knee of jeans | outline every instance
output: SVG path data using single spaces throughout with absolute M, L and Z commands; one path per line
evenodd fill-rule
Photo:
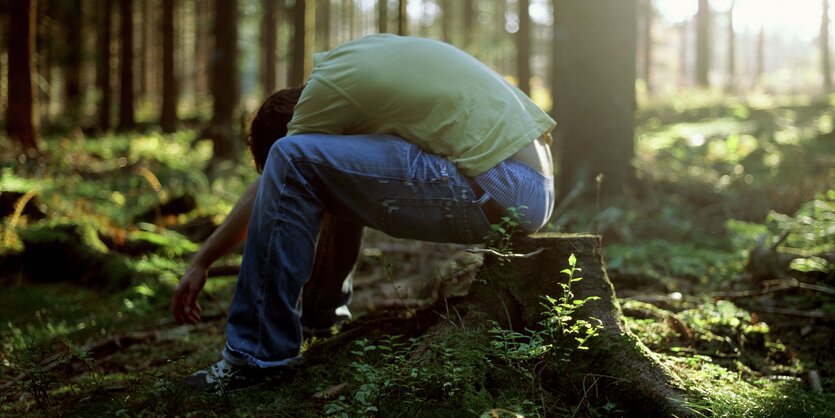
M 279 139 L 273 143 L 270 149 L 270 158 L 279 158 L 286 161 L 291 159 L 298 154 L 301 147 L 300 140 L 304 135 L 300 135 L 298 136 L 290 136 Z
M 271 146 L 266 165 L 275 164 L 286 164 L 304 157 L 306 153 L 310 153 L 310 147 L 312 144 L 312 137 L 316 135 L 303 134 L 285 137 L 277 141 Z

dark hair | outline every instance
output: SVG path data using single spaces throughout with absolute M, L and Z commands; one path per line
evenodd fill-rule
M 270 149 L 273 143 L 287 134 L 287 125 L 292 119 L 294 107 L 298 101 L 304 86 L 299 86 L 280 90 L 269 96 L 260 107 L 251 123 L 247 144 L 253 156 L 258 173 L 262 172 Z

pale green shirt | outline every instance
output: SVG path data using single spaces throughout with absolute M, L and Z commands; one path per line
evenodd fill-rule
M 434 154 L 443 155 L 456 164 L 462 173 L 471 177 L 484 172 L 515 153 L 554 127 L 555 122 L 523 93 L 477 59 L 450 45 L 430 39 L 380 34 L 345 43 L 328 52 L 317 54 L 315 66 L 288 125 L 288 135 L 307 133 L 323 133 L 339 135 L 364 134 L 393 134 Z

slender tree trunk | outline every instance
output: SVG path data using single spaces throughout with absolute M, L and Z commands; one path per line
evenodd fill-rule
M 679 27 L 680 34 L 679 35 L 680 40 L 679 57 L 679 85 L 683 86 L 689 84 L 688 70 L 689 70 L 688 54 L 689 48 L 689 20 L 683 20 Z
M 555 20 L 560 36 L 557 40 L 558 60 L 561 64 L 556 68 L 558 84 L 555 96 L 558 142 L 560 192 L 565 193 L 583 184 L 586 191 L 593 191 L 597 175 L 603 174 L 603 197 L 610 198 L 623 193 L 623 187 L 631 183 L 634 178 L 631 162 L 634 152 L 635 70 L 637 18 L 636 0 L 556 1 Z
M 40 127 L 49 126 L 52 120 L 52 115 L 54 91 L 54 73 L 56 53 L 59 49 L 54 46 L 58 37 L 55 33 L 55 27 L 52 23 L 61 19 L 56 19 L 54 5 L 48 0 L 41 0 L 37 2 L 35 22 L 37 22 L 35 43 L 37 57 L 35 61 L 35 87 L 38 103 L 35 118 L 40 120 Z
M 163 4 L 162 16 L 163 54 L 162 67 L 163 71 L 162 86 L 162 102 L 160 120 L 160 124 L 163 131 L 168 133 L 176 131 L 177 117 L 178 81 L 175 72 L 175 29 L 174 24 L 175 4 L 175 0 L 165 0 Z
M 65 80 L 64 89 L 64 118 L 74 126 L 78 126 L 81 113 L 81 75 L 82 53 L 82 27 L 81 23 L 82 13 L 80 0 L 69 0 L 60 6 L 63 12 L 61 16 L 64 24 L 66 42 L 63 48 L 65 52 L 64 69 Z
M 120 95 L 119 130 L 127 130 L 135 128 L 135 122 L 133 78 L 133 19 L 132 0 L 121 0 L 120 4 L 121 24 L 121 45 L 120 80 Z
M 319 0 L 316 6 L 316 20 L 315 24 L 317 28 L 317 34 L 316 38 L 317 46 L 317 50 L 322 51 L 331 50 L 331 0 Z
M 733 21 L 734 17 L 735 0 L 732 0 L 728 13 L 728 64 L 727 85 L 726 89 L 729 93 L 735 91 L 736 55 L 736 35 Z
M 498 1 L 493 3 L 495 15 L 495 24 L 493 28 L 493 34 L 492 45 L 499 45 L 503 42 L 507 35 L 506 24 L 506 16 L 508 8 L 508 3 L 505 1 Z M 494 66 L 500 74 L 506 74 L 511 72 L 514 70 L 508 66 L 508 60 L 506 56 L 507 52 L 504 48 L 496 47 L 494 49 Z
M 8 34 L 5 30 L 0 29 L 0 114 L 5 115 L 8 107 L 7 98 L 3 94 L 7 95 L 8 81 L 8 63 L 7 44 Z M 8 28 L 8 7 L 3 6 L 2 11 L 0 14 L 0 28 L 4 28 Z
M 150 45 L 150 34 L 154 27 L 152 23 L 151 11 L 152 5 L 151 1 L 146 0 L 141 3 L 140 11 L 141 15 L 140 19 L 142 23 L 141 28 L 139 55 L 139 67 L 140 71 L 139 82 L 139 87 L 138 94 L 141 101 L 147 98 L 149 91 L 148 92 L 150 74 L 148 70 L 150 59 L 149 55 Z
M 196 14 L 195 19 L 195 48 L 194 52 L 195 66 L 195 85 L 194 104 L 197 108 L 210 93 L 209 88 L 209 52 L 211 48 L 210 41 L 211 37 L 210 26 L 212 8 L 209 0 L 193 0 Z
M 378 0 L 378 33 L 388 33 L 388 0 Z
M 531 76 L 530 67 L 530 53 L 531 49 L 530 44 L 530 32 L 531 21 L 529 11 L 529 0 L 518 0 L 519 29 L 516 35 L 517 39 L 517 54 L 516 58 L 518 83 L 519 89 L 530 96 L 530 80 Z
M 454 44 L 453 36 L 452 32 L 453 24 L 453 19 L 452 4 L 453 0 L 441 0 L 440 6 L 442 15 L 441 18 L 441 33 L 443 41 L 447 43 Z
M 39 141 L 36 118 L 38 101 L 34 86 L 34 78 L 36 73 L 35 56 L 36 22 L 37 4 L 36 0 L 15 0 L 8 3 L 9 17 L 7 38 L 8 42 L 8 58 L 9 64 L 8 87 L 9 103 L 6 116 L 6 131 L 9 138 L 14 142 L 19 143 L 25 152 L 30 153 L 39 151 Z
M 304 83 L 312 68 L 312 48 L 313 36 L 312 32 L 314 11 L 313 10 L 313 4 L 311 0 L 297 0 L 294 9 L 294 23 L 291 64 L 288 76 L 288 84 L 291 86 L 298 86 Z
M 111 51 L 112 38 L 113 0 L 99 0 L 100 7 L 99 18 L 99 28 L 97 48 L 98 52 L 96 78 L 96 83 L 99 94 L 97 113 L 99 117 L 98 126 L 103 131 L 109 130 L 111 126 L 112 81 L 111 74 L 111 59 L 112 55 Z
M 145 79 L 146 85 L 146 101 L 153 106 L 159 106 L 162 91 L 161 86 L 162 78 L 161 63 L 162 59 L 161 46 L 163 42 L 161 34 L 162 30 L 161 7 L 160 0 L 144 0 L 142 6 L 148 8 L 147 15 L 147 19 L 143 26 L 148 27 L 147 36 L 148 44 L 142 59 L 145 61 L 144 69 L 141 77 Z
M 653 54 L 653 32 L 655 12 L 653 2 L 653 0 L 644 0 L 643 5 L 643 12 L 644 17 L 643 21 L 644 25 L 643 48 L 643 72 L 642 76 L 648 94 L 651 96 L 653 92 L 651 74 L 652 76 Z
M 347 26 L 348 39 L 351 40 L 356 37 L 356 8 L 353 0 L 344 0 L 345 13 Z
M 211 90 L 213 98 L 213 117 L 203 135 L 213 140 L 213 160 L 229 160 L 234 159 L 240 147 L 233 134 L 234 126 L 234 113 L 239 101 L 239 85 L 237 67 L 237 59 L 238 55 L 237 44 L 238 11 L 236 0 L 215 0 L 214 39 L 214 49 L 211 55 Z
M 711 12 L 708 0 L 699 0 L 699 6 L 696 21 L 697 26 L 696 55 L 696 82 L 701 87 L 709 87 L 710 51 L 711 17 Z
M 832 70 L 831 68 L 829 38 L 829 28 L 830 24 L 829 13 L 829 0 L 822 0 L 822 15 L 820 33 L 820 37 L 821 57 L 823 77 L 824 92 L 828 94 L 833 92 Z
M 187 2 L 184 0 L 175 0 L 174 15 L 174 32 L 173 30 L 174 49 L 175 79 L 177 87 L 177 98 L 175 101 L 175 115 L 176 113 L 177 104 L 182 96 L 188 89 L 187 85 L 189 80 L 190 68 L 193 62 L 192 57 L 186 53 L 188 38 L 185 34 L 193 17 L 193 13 L 187 9 Z
M 409 26 L 407 10 L 407 6 L 408 0 L 398 0 L 398 35 L 405 36 L 409 34 Z
M 463 8 L 463 32 L 464 30 L 463 48 L 468 51 L 472 52 L 474 47 L 475 32 L 475 23 L 477 19 L 477 12 L 475 2 L 475 0 L 463 0 L 462 4 Z M 504 16 L 499 17 L 503 20 Z
M 265 97 L 271 94 L 276 88 L 276 65 L 277 43 L 277 5 L 275 0 L 262 0 L 262 10 L 261 33 L 262 39 L 260 43 L 261 54 L 261 82 L 263 93 Z
M 558 68 L 562 65 L 559 57 L 561 53 L 560 47 L 562 43 L 561 41 L 562 33 L 560 26 L 555 22 L 551 25 L 550 64 L 550 70 L 548 75 L 550 82 L 550 92 L 552 101 L 549 113 L 552 118 L 557 120 L 557 107 L 556 103 L 560 88 L 559 83 L 559 76 L 565 73 L 565 69 Z M 554 12 L 558 11 L 559 3 L 563 0 L 551 0 L 551 7 Z
M 765 50 L 766 36 L 764 26 L 763 24 L 757 37 L 756 58 L 755 84 L 759 85 L 763 76 L 765 72 Z

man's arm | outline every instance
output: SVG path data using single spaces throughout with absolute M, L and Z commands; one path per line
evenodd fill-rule
M 192 259 L 183 276 L 174 290 L 172 302 L 172 311 L 177 323 L 190 323 L 195 324 L 200 321 L 201 307 L 197 301 L 197 296 L 203 288 L 207 279 L 208 269 L 217 259 L 233 250 L 245 240 L 252 209 L 260 180 L 260 176 L 247 188 L 223 223 L 215 230 Z

